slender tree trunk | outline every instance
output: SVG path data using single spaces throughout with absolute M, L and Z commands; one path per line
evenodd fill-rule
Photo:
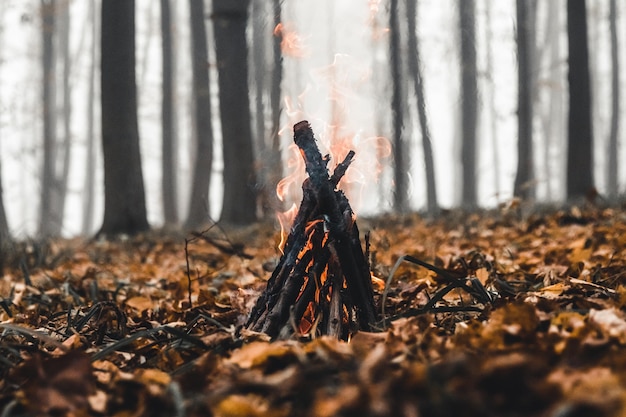
M 485 9 L 486 52 L 486 75 L 489 87 L 487 100 L 488 102 L 489 114 L 492 155 L 494 189 L 496 197 L 499 200 L 501 196 L 500 173 L 499 144 L 498 123 L 497 124 L 498 114 L 495 102 L 495 88 L 493 62 L 493 41 L 494 37 L 493 32 L 492 16 L 493 0 L 488 0 Z
M 477 203 L 476 147 L 477 137 L 478 99 L 476 46 L 475 25 L 475 0 L 459 0 L 461 55 L 461 114 L 462 144 L 461 148 L 462 156 L 462 204 L 467 207 L 475 207 Z
M 554 170 L 554 165 L 561 166 L 560 159 L 556 164 L 553 155 L 553 148 L 561 148 L 563 133 L 562 95 L 560 62 L 561 45 L 559 33 L 561 18 L 561 12 L 559 2 L 547 2 L 548 8 L 544 25 L 545 29 L 545 39 L 543 43 L 548 51 L 548 62 L 549 74 L 548 79 L 551 90 L 548 101 L 548 111 L 542 112 L 542 128 L 544 136 L 543 167 L 543 174 L 545 178 L 547 192 L 545 197 L 549 200 L 553 199 L 555 188 L 559 183 L 559 176 L 563 170 L 559 169 Z
M 265 218 L 271 218 L 275 213 L 275 207 L 273 203 L 275 192 L 275 184 L 271 184 L 271 139 L 266 139 L 265 110 L 265 98 L 267 90 L 267 80 L 266 47 L 268 31 L 267 23 L 266 0 L 251 0 L 252 34 L 251 38 L 252 46 L 252 68 L 255 89 L 254 98 L 254 135 L 255 153 L 258 157 L 257 164 L 258 168 L 259 192 L 262 213 Z
M 426 110 L 426 103 L 424 91 L 419 45 L 416 31 L 417 9 L 417 0 L 406 0 L 407 19 L 408 25 L 409 66 L 413 79 L 417 104 L 418 116 L 422 134 L 422 140 L 424 159 L 426 174 L 427 196 L 427 202 L 428 212 L 433 215 L 437 214 L 439 209 L 438 204 L 434 164 L 431 137 Z
M 518 166 L 514 184 L 514 195 L 526 199 L 534 198 L 534 187 L 532 183 L 534 174 L 533 159 L 533 97 L 534 85 L 532 73 L 533 68 L 534 48 L 531 35 L 534 30 L 532 15 L 532 3 L 527 0 L 516 0 L 517 18 L 518 69 Z
M 279 133 L 280 129 L 282 91 L 281 86 L 283 75 L 283 57 L 281 49 L 282 35 L 280 31 L 274 34 L 272 46 L 273 62 L 270 91 L 271 123 L 271 153 L 269 158 L 270 168 L 269 183 L 274 188 L 273 201 L 276 210 L 282 211 L 283 208 L 275 193 L 276 186 L 283 175 L 283 167 L 281 154 L 280 137 Z M 275 28 L 282 22 L 282 0 L 272 0 L 273 14 L 273 24 Z
M 255 142 L 260 154 L 264 153 L 266 148 L 265 127 L 265 110 L 264 99 L 266 87 L 266 33 L 267 35 L 265 4 L 265 0 L 251 0 L 252 10 L 252 57 L 254 69 L 253 70 L 255 86 L 255 110 L 254 115 L 255 127 L 254 131 Z
M 619 59 L 619 48 L 617 34 L 617 13 L 616 0 L 610 0 L 610 10 L 609 15 L 611 47 L 611 62 L 612 66 L 611 89 L 612 93 L 611 102 L 611 119 L 609 139 L 608 154 L 607 190 L 609 196 L 613 198 L 617 196 L 618 192 L 618 176 L 619 172 L 618 163 L 618 140 L 619 128 L 620 106 L 620 97 L 619 76 L 620 72 Z
M 216 55 L 217 61 L 223 148 L 224 174 L 224 191 L 221 220 L 227 223 L 238 224 L 250 224 L 256 220 L 256 200 L 254 163 L 248 88 L 248 72 L 246 28 L 250 0 L 213 0 L 213 13 Z
M 54 235 L 60 235 L 65 211 L 65 205 L 69 179 L 69 174 L 71 159 L 72 137 L 71 121 L 72 119 L 72 107 L 71 70 L 72 60 L 70 54 L 70 3 L 68 2 L 62 5 L 59 16 L 59 40 L 63 71 L 62 77 L 63 107 L 62 119 L 63 125 L 63 139 L 61 147 L 62 156 L 61 163 L 61 172 L 57 182 L 57 197 L 55 200 L 56 206 L 55 211 L 59 216 L 59 220 L 54 231 Z
M 10 249 L 11 245 L 12 237 L 9 230 L 4 204 L 2 182 L 2 164 L 0 164 L 0 275 L 4 274 L 5 261 L 7 257 L 7 253 Z
M 172 24 L 170 5 L 170 0 L 160 0 L 161 16 L 162 58 L 162 130 L 162 178 L 161 185 L 164 220 L 165 226 L 174 226 L 178 223 L 177 202 L 177 187 L 176 162 L 177 158 L 176 135 L 174 129 L 175 109 L 173 105 L 174 99 L 174 90 L 173 83 L 174 73 L 173 64 L 174 59 L 173 54 Z
M 2 168 L 2 164 L 0 163 L 0 274 L 3 274 L 4 263 L 7 247 L 11 240 L 5 209 L 3 193 Z M 0 25 L 0 51 L 4 46 L 4 27 Z M 6 8 L 2 7 L 0 11 L 0 17 L 4 18 Z M 2 153 L 0 148 L 0 162 Z M 2 61 L 0 58 L 0 64 Z
M 569 71 L 568 79 L 569 85 L 568 149 L 567 156 L 567 195 L 570 200 L 584 197 L 593 190 L 593 142 L 592 115 L 587 29 L 586 4 L 585 0 L 567 0 L 568 35 Z
M 95 102 L 96 76 L 98 41 L 98 20 L 96 16 L 96 7 L 95 2 L 89 2 L 88 18 L 91 23 L 91 48 L 88 78 L 87 107 L 87 113 L 86 118 L 87 122 L 86 141 L 87 145 L 86 168 L 84 183 L 84 195 L 82 225 L 82 231 L 85 236 L 93 232 L 94 222 L 95 168 L 96 162 L 95 151 L 95 111 L 94 106 Z
M 391 0 L 389 15 L 390 39 L 390 57 L 392 84 L 392 93 L 391 102 L 393 133 L 394 180 L 395 184 L 394 203 L 394 210 L 401 213 L 409 211 L 408 186 L 408 170 L 409 162 L 403 135 L 404 121 L 404 112 L 402 96 L 402 88 L 403 82 L 400 56 L 401 52 L 400 25 L 398 14 L 399 3 L 398 0 Z
M 193 87 L 192 91 L 195 111 L 195 136 L 196 151 L 188 217 L 185 226 L 189 229 L 199 228 L 209 220 L 209 190 L 212 172 L 213 148 L 213 138 L 210 93 L 208 52 L 205 22 L 204 0 L 190 0 L 189 5 L 191 30 Z
M 99 233 L 107 235 L 121 233 L 134 234 L 148 229 L 143 178 L 141 162 L 137 116 L 137 96 L 135 76 L 135 0 L 106 0 L 102 2 L 101 49 L 101 93 L 102 115 L 102 136 L 104 164 L 105 198 L 104 221 Z
M 0 163 L 0 252 L 4 252 L 3 251 L 5 244 L 11 240 L 11 236 L 9 230 L 5 209 L 4 202 L 2 182 L 2 166 Z M 2 256 L 0 253 L 0 259 Z M 2 271 L 0 268 L 0 272 Z
M 42 82 L 43 102 L 43 162 L 39 226 L 39 233 L 44 236 L 52 235 L 59 229 L 58 224 L 61 219 L 57 218 L 55 211 L 56 206 L 54 201 L 56 184 L 55 162 L 56 158 L 55 99 L 54 43 L 55 21 L 55 2 L 51 0 L 41 0 L 40 6 L 42 22 L 42 40 L 43 44 L 42 59 L 43 78 Z

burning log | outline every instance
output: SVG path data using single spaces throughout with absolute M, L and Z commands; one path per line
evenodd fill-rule
M 368 263 L 362 249 L 354 214 L 344 193 L 336 187 L 354 158 L 354 152 L 350 151 L 343 161 L 335 168 L 331 176 L 328 171 L 329 156 L 322 156 L 315 142 L 313 131 L 307 121 L 301 121 L 294 126 L 294 141 L 299 148 L 304 159 L 308 178 L 302 184 L 303 194 L 301 203 L 285 245 L 283 255 L 268 281 L 267 286 L 250 313 L 246 327 L 255 331 L 263 332 L 274 338 L 294 333 L 331 335 L 344 340 L 357 330 L 370 330 L 376 319 L 371 277 Z

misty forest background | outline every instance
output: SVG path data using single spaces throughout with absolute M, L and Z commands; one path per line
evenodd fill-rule
M 342 184 L 358 214 L 423 210 L 435 215 L 443 207 L 491 207 L 517 199 L 531 203 L 618 199 L 626 184 L 623 140 L 620 67 L 624 66 L 623 4 L 616 1 L 450 0 L 289 1 L 285 0 L 91 0 L 0 1 L 0 239 L 5 242 L 14 237 L 133 233 L 156 227 L 199 229 L 214 220 L 243 225 L 274 216 L 299 202 L 298 190 L 305 175 L 291 144 L 291 125 L 302 119 L 310 120 L 324 150 L 339 162 L 350 148 L 358 154 Z M 275 186 L 282 181 L 283 202 L 277 198 Z

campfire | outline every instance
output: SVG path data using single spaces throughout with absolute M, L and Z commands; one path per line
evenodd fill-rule
M 330 335 L 346 341 L 357 330 L 370 330 L 376 319 L 371 278 L 369 265 L 362 248 L 355 216 L 345 195 L 337 186 L 356 154 L 351 150 L 336 167 L 331 176 L 328 169 L 329 156 L 322 157 L 310 125 L 306 120 L 294 125 L 294 140 L 304 160 L 308 176 L 302 184 L 303 197 L 284 247 L 283 255 L 251 312 L 246 327 L 252 330 L 267 333 L 271 338 L 287 337 L 292 334 L 311 335 Z

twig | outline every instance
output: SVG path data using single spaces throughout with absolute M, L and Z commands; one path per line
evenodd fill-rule
M 192 292 L 191 285 L 192 287 L 192 282 L 190 274 L 190 267 L 189 258 L 188 247 L 189 239 L 185 239 L 185 245 L 184 249 L 185 249 L 186 270 L 186 274 L 188 282 L 188 297 L 189 309 L 193 308 L 192 307 Z
M 107 356 L 111 353 L 125 346 L 142 337 L 150 337 L 162 331 L 187 341 L 203 349 L 207 349 L 207 345 L 199 339 L 188 334 L 176 328 L 165 325 L 154 328 L 138 332 L 126 338 L 120 340 L 109 345 L 100 351 L 94 354 L 91 359 L 93 361 L 99 360 Z
M 7 323 L 3 323 L 5 324 L 0 324 L 0 328 L 18 333 L 29 336 L 33 338 L 49 344 L 65 352 L 70 351 L 67 347 L 57 340 L 42 332 L 31 329 L 13 324 Z
M 444 269 L 440 268 L 409 255 L 402 255 L 395 263 L 387 279 L 381 300 L 381 306 L 382 324 L 383 328 L 387 328 L 386 307 L 386 302 L 391 282 L 401 263 L 405 260 L 428 269 L 436 273 L 450 284 L 443 288 L 434 295 L 425 306 L 419 309 L 419 314 L 433 309 L 434 305 L 444 297 L 447 293 L 456 288 L 460 288 L 464 290 L 469 294 L 484 302 L 490 302 L 491 299 L 482 287 L 482 291 L 477 291 L 476 289 L 465 284 L 464 279 L 460 279 Z

